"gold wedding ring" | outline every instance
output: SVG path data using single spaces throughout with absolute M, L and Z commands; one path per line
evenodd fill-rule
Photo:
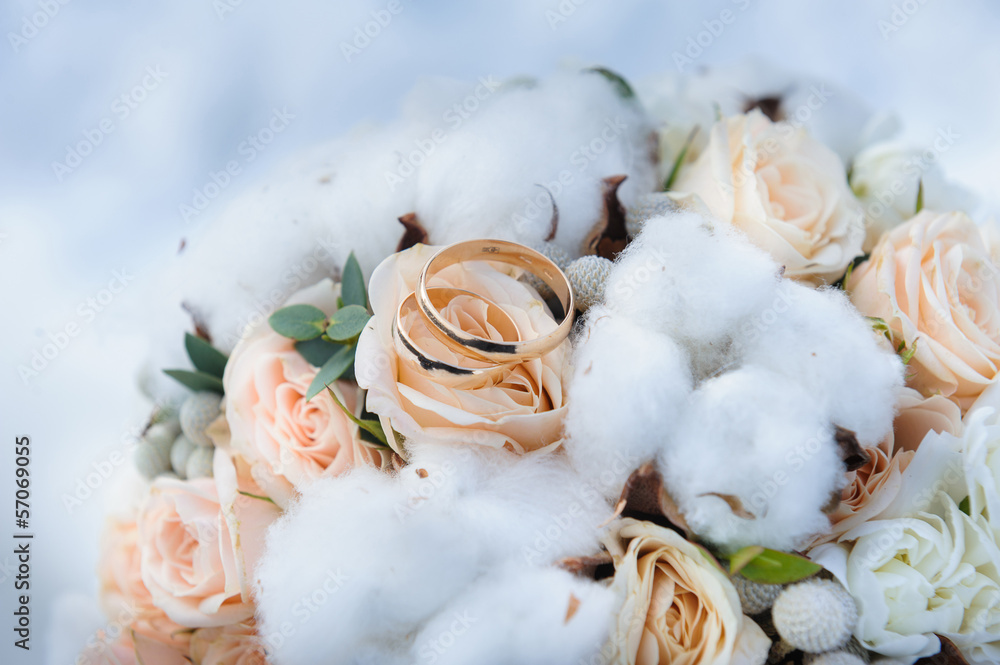
M 402 324 L 405 318 L 411 311 L 418 311 L 416 293 L 412 293 L 399 304 L 393 327 L 393 338 L 398 355 L 412 367 L 441 384 L 459 388 L 469 388 L 498 383 L 508 375 L 516 359 L 503 363 L 496 363 L 466 348 L 459 353 L 471 362 L 474 366 L 462 366 L 447 362 L 430 355 L 416 344 Z M 453 288 L 433 287 L 426 290 L 429 300 L 438 308 L 445 307 L 453 299 L 460 296 L 469 296 L 485 302 L 487 309 L 487 324 L 492 326 L 504 338 L 512 337 L 516 340 L 521 337 L 515 321 L 499 306 L 491 300 L 469 291 Z M 433 334 L 434 328 L 421 312 L 419 320 Z
M 428 330 L 449 347 L 467 357 L 508 364 L 539 357 L 558 347 L 567 337 L 572 327 L 575 308 L 571 284 L 556 264 L 539 252 L 519 244 L 501 240 L 473 240 L 454 244 L 440 250 L 424 266 L 419 276 L 415 293 L 416 302 L 429 323 Z M 467 261 L 500 262 L 520 268 L 536 276 L 554 292 L 563 310 L 557 326 L 553 331 L 530 340 L 500 341 L 483 338 L 464 331 L 457 325 L 445 319 L 431 295 L 428 283 L 435 275 L 446 267 Z

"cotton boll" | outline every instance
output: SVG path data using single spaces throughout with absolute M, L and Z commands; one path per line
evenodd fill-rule
M 575 371 L 570 388 L 569 410 L 566 419 L 567 441 L 563 447 L 576 469 L 606 497 L 612 501 L 618 498 L 630 473 L 647 461 L 655 458 L 675 429 L 692 388 L 692 380 L 686 353 L 668 335 L 642 327 L 630 319 L 611 313 L 606 307 L 596 307 L 588 314 L 586 326 L 578 336 L 574 361 Z
M 659 458 L 658 465 L 670 493 L 694 533 L 728 550 L 754 544 L 785 551 L 799 548 L 830 525 L 823 509 L 844 484 L 845 470 L 825 409 L 795 382 L 778 373 L 760 367 L 746 366 L 708 381 L 696 391 L 675 436 Z
M 555 242 L 573 257 L 580 255 L 582 243 L 602 215 L 603 177 L 628 175 L 618 194 L 625 203 L 656 187 L 656 175 L 647 144 L 652 130 L 639 104 L 621 98 L 606 78 L 594 73 L 560 74 L 531 87 L 521 87 L 491 93 L 477 108 L 456 116 L 442 140 L 420 168 L 416 211 L 434 243 L 443 244 L 472 238 L 495 237 L 533 244 L 543 241 L 550 229 L 552 195 L 559 209 L 559 227 Z
M 851 304 L 843 292 L 833 289 L 816 290 L 785 280 L 779 287 L 773 302 L 745 325 L 737 344 L 746 362 L 770 368 L 796 382 L 826 409 L 833 423 L 854 432 L 863 447 L 876 446 L 891 430 L 897 394 L 903 383 L 903 365 L 897 356 L 879 344 L 870 324 Z
M 478 576 L 489 554 L 457 524 L 449 503 L 430 496 L 417 511 L 405 512 L 409 498 L 404 487 L 391 477 L 372 470 L 358 468 L 345 477 L 317 481 L 269 532 L 265 555 L 257 571 L 260 628 L 277 664 L 352 663 L 357 653 L 387 653 L 408 649 L 417 628 Z M 281 635 L 284 624 L 292 626 L 292 635 Z
M 409 448 L 410 464 L 400 472 L 400 480 L 410 501 L 408 508 L 419 513 L 428 498 L 453 504 L 456 525 L 470 538 L 479 541 L 495 561 L 515 560 L 528 565 L 543 566 L 565 557 L 595 550 L 599 545 L 599 526 L 612 517 L 611 506 L 603 498 L 595 481 L 580 476 L 562 453 L 519 455 L 478 445 L 417 444 Z
M 456 599 L 425 626 L 415 640 L 411 662 L 444 665 L 462 665 L 473 663 L 480 665 L 573 665 L 589 661 L 598 654 L 607 636 L 609 626 L 618 601 L 613 591 L 605 585 L 578 578 L 558 569 L 525 569 L 509 567 L 483 578 Z
M 753 247 L 735 232 L 720 226 L 713 228 L 711 221 L 692 212 L 683 212 L 648 220 L 639 236 L 628 247 L 612 271 L 605 288 L 605 301 L 612 312 L 628 317 L 640 325 L 668 334 L 691 351 L 696 380 L 712 375 L 731 362 L 729 347 L 746 321 L 771 304 L 780 280 L 778 266 L 763 252 Z

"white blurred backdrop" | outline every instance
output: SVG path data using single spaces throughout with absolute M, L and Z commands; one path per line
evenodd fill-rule
M 754 55 L 786 68 L 820 76 L 855 92 L 875 109 L 899 112 L 907 139 L 930 142 L 938 128 L 951 127 L 960 139 L 940 158 L 945 172 L 997 207 L 1000 149 L 1000 5 L 990 0 L 945 3 L 941 0 L 713 0 L 702 2 L 622 0 L 516 0 L 504 3 L 397 0 L 402 8 L 362 49 L 353 44 L 356 34 L 389 0 L 285 0 L 175 0 L 169 3 L 68 0 L 6 0 L 0 7 L 0 294 L 0 339 L 6 360 L 0 381 L 0 516 L 0 533 L 1 661 L 9 663 L 71 663 L 78 638 L 63 622 L 54 640 L 49 634 L 57 596 L 78 594 L 62 610 L 88 630 L 87 597 L 94 597 L 98 528 L 111 497 L 104 483 L 76 507 L 63 502 L 146 414 L 134 387 L 134 375 L 147 350 L 144 333 L 158 322 L 130 316 L 170 255 L 243 189 L 264 182 L 279 162 L 364 122 L 394 118 L 401 98 L 422 75 L 442 75 L 471 80 L 481 76 L 545 75 L 566 62 L 606 66 L 634 79 L 676 67 L 674 55 L 727 8 L 737 17 L 696 58 L 694 66 L 735 63 Z M 26 434 L 33 438 L 32 651 L 25 653 L 12 647 L 13 437 Z M 291 116 L 286 129 L 256 151 L 237 177 L 197 216 L 184 220 L 178 207 L 240 151 L 244 141 L 265 126 L 276 109 Z M 18 373 L 46 343 L 66 341 L 34 377 Z M 108 299 L 115 274 L 128 285 Z

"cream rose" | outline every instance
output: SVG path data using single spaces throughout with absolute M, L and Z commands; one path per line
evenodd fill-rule
M 155 641 L 186 651 L 189 635 L 184 627 L 168 618 L 164 611 L 155 605 L 151 594 L 142 581 L 138 527 L 136 521 L 112 518 L 107 522 L 103 536 L 98 574 L 100 599 L 103 611 L 110 621 Z
M 937 635 L 945 636 L 955 643 L 972 663 L 994 663 L 1000 660 L 1000 552 L 984 519 L 967 516 L 949 495 L 942 492 L 931 503 L 929 511 L 894 519 L 869 521 L 844 535 L 845 543 L 824 545 L 814 550 L 809 556 L 833 573 L 850 592 L 858 605 L 859 621 L 855 634 L 866 648 L 887 656 L 912 661 L 938 652 L 940 645 Z
M 721 120 L 713 126 L 708 145 L 696 161 L 682 170 L 672 190 L 683 195 L 697 195 L 713 216 L 738 228 L 755 244 L 771 254 L 784 267 L 786 276 L 813 283 L 830 283 L 840 278 L 854 257 L 860 255 L 864 238 L 863 215 L 860 205 L 847 185 L 844 165 L 834 152 L 811 137 L 805 130 L 786 123 L 774 123 L 758 110 Z
M 669 663 L 675 665 L 760 665 L 766 661 L 771 642 L 753 620 L 743 615 L 738 594 L 726 574 L 711 564 L 699 549 L 672 530 L 647 522 L 623 518 L 604 541 L 614 560 L 615 572 L 613 586 L 624 598 L 624 603 L 612 628 L 610 642 L 611 662 L 617 665 L 652 665 Z
M 247 619 L 254 613 L 253 605 L 241 595 L 242 586 L 233 545 L 220 503 L 215 482 L 209 478 L 184 481 L 161 476 L 153 484 L 140 512 L 138 527 L 142 580 L 151 595 L 153 604 L 162 609 L 171 620 L 186 627 L 206 627 L 227 625 Z
M 440 247 L 420 245 L 387 258 L 372 274 L 369 291 L 374 315 L 360 337 L 354 370 L 360 387 L 368 389 L 367 408 L 379 416 L 387 433 L 394 431 L 408 439 L 474 443 L 522 453 L 554 448 L 561 443 L 566 401 L 564 389 L 569 377 L 569 341 L 540 358 L 519 363 L 502 382 L 481 388 L 463 389 L 442 386 L 399 359 L 392 340 L 392 324 L 401 300 L 413 292 L 421 268 Z M 479 261 L 445 267 L 430 285 L 454 287 L 485 296 L 504 309 L 514 319 L 525 340 L 550 332 L 557 324 L 535 290 L 511 276 Z M 485 320 L 486 310 L 482 300 L 459 296 L 441 313 L 468 332 L 499 340 L 499 333 Z M 403 322 L 414 342 L 431 354 L 448 361 L 450 352 L 418 323 L 420 314 L 412 311 Z M 390 442 L 399 449 L 399 443 L 390 433 Z
M 834 282 L 842 276 L 853 259 L 861 253 L 864 231 L 861 207 L 848 186 L 844 166 L 835 153 L 801 129 L 785 123 L 773 123 L 757 109 L 749 113 L 721 120 L 713 126 L 708 145 L 695 162 L 682 170 L 673 189 L 680 195 L 697 195 L 713 216 L 738 228 L 756 245 L 766 251 L 785 267 L 785 276 L 813 283 Z
M 387 458 L 360 439 L 357 427 L 325 391 L 307 401 L 304 394 L 318 371 L 295 350 L 294 341 L 277 333 L 265 322 L 249 332 L 237 345 L 226 367 L 223 381 L 226 393 L 225 415 L 229 426 L 229 445 L 250 464 L 253 477 L 267 495 L 282 507 L 287 507 L 299 487 L 320 477 L 340 475 L 356 462 L 383 466 Z M 339 286 L 327 279 L 288 298 L 287 304 L 311 304 L 329 314 L 336 310 Z M 345 406 L 353 410 L 358 404 L 358 389 L 348 382 L 338 382 L 330 387 Z
M 195 665 L 268 665 L 263 642 L 256 633 L 254 628 L 249 622 L 223 627 L 198 629 L 191 638 L 191 656 Z
M 902 388 L 897 404 L 898 412 L 894 422 L 893 432 L 875 447 L 867 449 L 872 459 L 861 468 L 848 474 L 848 483 L 842 491 L 840 505 L 830 514 L 831 530 L 814 541 L 811 547 L 837 539 L 850 530 L 878 516 L 895 501 L 903 486 L 905 473 L 920 444 L 929 432 L 944 433 L 957 437 L 962 431 L 961 412 L 953 402 L 941 396 L 924 398 L 914 389 Z
M 862 313 L 886 320 L 896 344 L 905 343 L 908 349 L 917 348 L 909 366 L 914 370 L 908 384 L 927 395 L 940 393 L 951 398 L 965 411 L 987 385 L 996 380 L 1000 361 L 1000 267 L 994 262 L 980 229 L 963 213 L 939 213 L 923 211 L 913 219 L 885 234 L 872 253 L 871 257 L 854 271 L 847 286 L 853 302 Z

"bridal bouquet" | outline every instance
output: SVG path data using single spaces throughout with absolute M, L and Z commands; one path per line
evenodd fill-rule
M 101 600 L 111 623 L 89 642 L 78 663 L 298 665 L 348 663 L 689 664 L 999 662 L 1000 646 L 1000 238 L 994 223 L 974 223 L 975 201 L 943 177 L 936 161 L 958 138 L 948 127 L 927 138 L 927 148 L 898 142 L 893 118 L 873 114 L 846 92 L 756 65 L 632 83 L 603 68 L 564 72 L 546 80 L 425 81 L 411 94 L 397 122 L 356 132 L 305 157 L 279 181 L 243 196 L 186 244 L 154 302 L 162 325 L 142 388 L 156 404 L 135 454 L 130 496 L 108 519 L 99 574 Z

